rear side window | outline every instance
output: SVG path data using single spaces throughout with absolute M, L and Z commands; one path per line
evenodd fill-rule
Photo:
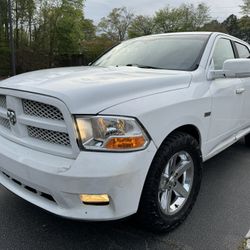
M 248 58 L 250 57 L 250 53 L 248 47 L 246 47 L 246 46 L 239 43 L 235 43 L 239 56 L 239 58 Z
M 232 45 L 230 40 L 221 38 L 221 39 L 218 40 L 216 45 L 215 48 L 213 56 L 214 69 L 217 70 L 221 70 L 223 67 L 224 62 L 229 59 L 234 59 L 235 57 Z

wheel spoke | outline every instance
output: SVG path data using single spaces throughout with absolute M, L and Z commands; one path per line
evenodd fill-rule
M 162 208 L 163 208 L 165 212 L 169 212 L 170 208 L 172 195 L 172 191 L 166 190 L 168 191 L 163 192 L 160 200 Z
M 177 153 L 173 158 L 172 156 L 171 163 L 172 164 L 170 164 L 172 168 L 176 166 L 177 159 L 179 155 Z
M 166 191 L 162 193 L 160 198 L 160 202 L 163 209 L 166 209 L 167 205 L 167 191 Z
M 174 189 L 175 192 L 179 195 L 184 198 L 187 198 L 188 197 L 188 193 L 187 191 L 179 181 L 177 181 L 176 184 L 173 189 Z
M 166 178 L 165 179 L 169 178 L 170 174 L 170 164 L 169 162 L 166 166 L 164 172 L 163 170 L 162 178 Z
M 182 176 L 190 167 L 191 169 L 192 164 L 191 161 L 184 160 L 186 161 L 181 161 L 181 162 L 177 168 L 176 172 L 177 176 L 178 177 Z
M 168 178 L 164 175 L 166 174 L 162 175 L 159 188 L 162 192 L 166 191 L 166 185 L 168 181 Z
M 170 210 L 171 201 L 172 195 L 172 190 L 168 191 L 166 191 L 167 200 L 166 198 L 167 201 L 165 211 L 168 213 Z
M 178 154 L 175 155 L 170 159 L 168 169 L 168 171 L 169 177 L 174 170 L 175 170 L 177 163 Z

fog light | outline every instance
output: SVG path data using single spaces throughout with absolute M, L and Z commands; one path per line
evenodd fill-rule
M 109 196 L 106 194 L 97 194 L 99 195 L 95 194 L 96 195 L 90 194 L 81 194 L 80 197 L 80 199 L 84 204 L 89 205 L 108 205 L 109 203 Z

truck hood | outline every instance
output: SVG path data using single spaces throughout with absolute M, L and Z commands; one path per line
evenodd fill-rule
M 163 92 L 176 90 L 188 87 L 191 81 L 192 75 L 190 72 L 165 70 L 145 69 L 134 67 L 85 67 L 76 67 L 49 69 L 26 73 L 16 76 L 0 82 L 0 88 L 5 88 L 41 94 L 54 97 L 64 102 L 72 114 L 96 114 L 115 105 L 134 99 Z

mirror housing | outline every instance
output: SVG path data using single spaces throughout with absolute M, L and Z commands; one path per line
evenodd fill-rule
M 220 78 L 239 78 L 250 77 L 250 59 L 229 59 L 224 62 L 222 70 L 210 70 L 208 74 L 208 79 L 211 80 L 217 79 Z

